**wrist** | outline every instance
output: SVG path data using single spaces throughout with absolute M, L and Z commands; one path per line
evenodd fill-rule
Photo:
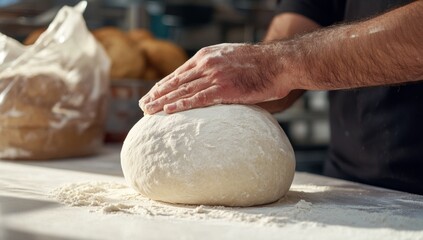
M 288 92 L 298 89 L 307 89 L 310 77 L 306 67 L 307 63 L 306 55 L 304 53 L 304 49 L 302 49 L 300 43 L 296 39 L 276 42 L 265 44 L 266 54 L 269 58 L 268 62 L 269 66 L 267 69 L 274 73 L 275 89 L 283 95 Z

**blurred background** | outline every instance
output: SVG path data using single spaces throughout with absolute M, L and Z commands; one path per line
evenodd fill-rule
M 276 0 L 233 0 L 229 1 L 217 0 L 142 1 L 138 0 L 88 0 L 88 7 L 84 15 L 87 24 L 90 29 L 96 29 L 106 26 L 114 26 L 125 31 L 142 28 L 147 29 L 157 38 L 171 41 L 184 49 L 188 56 L 191 56 L 202 47 L 223 42 L 258 42 L 262 39 L 273 16 L 277 13 L 276 6 Z M 289 137 L 296 151 L 297 163 L 297 170 L 317 173 L 321 173 L 323 160 L 325 159 L 329 140 L 328 113 L 328 105 L 326 92 L 307 92 L 291 109 L 274 115 Z M 47 26 L 53 19 L 60 8 L 64 5 L 75 5 L 80 1 L 72 0 L 0 0 L 0 32 L 23 42 L 31 32 Z M 124 84 L 126 81 L 112 82 L 113 92 L 107 121 L 106 142 L 121 142 L 129 129 L 143 114 L 132 109 L 138 109 L 139 90 L 134 95 L 131 91 L 140 86 L 134 83 Z

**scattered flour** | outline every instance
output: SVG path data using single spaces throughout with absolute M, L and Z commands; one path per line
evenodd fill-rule
M 124 184 L 111 182 L 86 182 L 69 184 L 56 189 L 52 193 L 53 198 L 69 206 L 86 207 L 91 211 L 98 212 L 120 214 L 132 214 L 139 215 L 149 218 L 158 218 L 162 217 L 175 219 L 202 220 L 215 220 L 248 224 L 254 223 L 256 225 L 282 227 L 288 224 L 298 224 L 304 227 L 323 227 L 330 225 L 348 226 L 355 228 L 380 229 L 411 230 L 423 235 L 423 216 L 414 217 L 408 213 L 403 213 L 395 205 L 387 206 L 375 204 L 376 200 L 368 199 L 363 202 L 363 197 L 356 198 L 363 193 L 356 189 L 342 189 L 342 194 L 336 188 L 307 185 L 294 185 L 286 196 L 277 202 L 257 207 L 237 208 L 214 206 L 177 205 L 153 201 L 143 197 Z M 353 205 L 345 203 L 358 202 L 353 199 L 360 199 L 361 201 Z

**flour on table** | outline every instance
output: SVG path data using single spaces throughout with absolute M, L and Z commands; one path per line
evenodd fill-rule
M 423 218 L 411 218 L 409 213 L 403 214 L 399 213 L 400 209 L 396 209 L 395 206 L 384 206 L 372 205 L 373 201 L 369 199 L 360 203 L 363 205 L 349 205 L 345 203 L 362 193 L 355 189 L 342 189 L 343 193 L 339 194 L 340 190 L 332 187 L 322 187 L 310 185 L 294 185 L 285 197 L 274 203 L 262 206 L 242 208 L 211 206 L 177 205 L 158 202 L 145 198 L 124 184 L 113 182 L 84 182 L 65 185 L 52 191 L 52 197 L 64 204 L 77 207 L 83 207 L 92 212 L 101 212 L 105 214 L 128 214 L 142 216 L 148 218 L 166 218 L 197 221 L 206 220 L 215 220 L 248 224 L 254 223 L 255 225 L 280 227 L 290 224 L 296 224 L 300 227 L 321 227 L 327 225 L 335 225 L 371 229 L 402 229 L 406 227 L 410 229 L 420 229 L 423 225 Z M 327 202 L 337 202 L 331 205 Z

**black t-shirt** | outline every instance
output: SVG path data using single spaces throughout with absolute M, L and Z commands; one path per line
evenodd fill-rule
M 329 157 L 325 163 L 325 174 L 329 176 L 380 186 L 419 194 L 423 194 L 423 81 L 395 86 L 373 87 L 350 90 L 329 91 L 331 135 Z M 308 17 L 321 25 L 326 26 L 343 21 L 352 21 L 370 17 L 385 12 L 394 7 L 403 5 L 412 1 L 378 0 L 347 0 L 341 1 L 331 0 L 282 0 L 280 4 L 280 12 L 294 12 Z

